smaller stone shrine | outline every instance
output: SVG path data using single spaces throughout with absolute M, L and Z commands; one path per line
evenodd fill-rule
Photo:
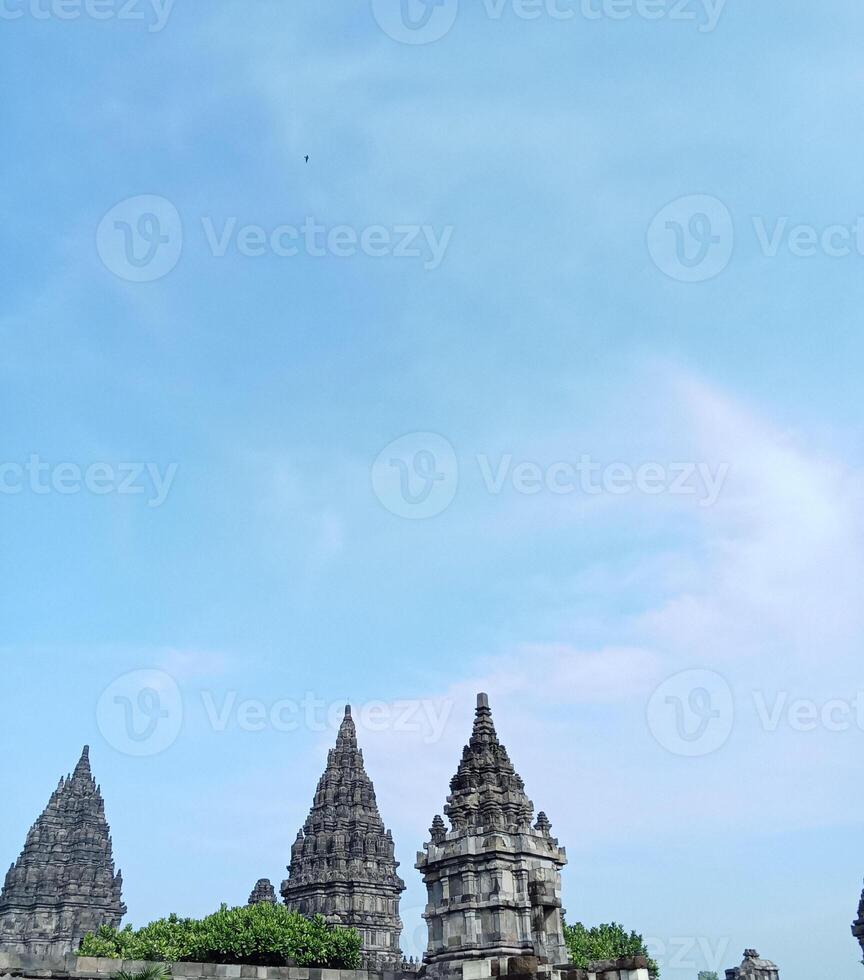
M 763 959 L 755 949 L 747 949 L 744 953 L 744 959 L 740 967 L 726 970 L 726 980 L 779 980 L 779 971 L 777 966 L 769 960 Z
M 558 965 L 569 962 L 563 934 L 560 869 L 566 864 L 566 853 L 551 834 L 551 823 L 542 811 L 532 825 L 533 806 L 505 748 L 498 739 L 486 694 L 479 694 L 472 734 L 452 781 L 445 811 L 452 827 L 449 831 L 440 815 L 434 817 L 425 851 L 418 853 L 416 867 L 422 872 L 429 897 L 424 915 L 428 928 L 428 946 L 424 959 L 429 977 L 461 976 L 465 979 L 487 975 L 492 965 L 510 960 Z
M 263 904 L 261 903 L 277 904 L 277 898 L 274 886 L 269 879 L 259 879 L 251 893 L 247 904 L 250 905 Z

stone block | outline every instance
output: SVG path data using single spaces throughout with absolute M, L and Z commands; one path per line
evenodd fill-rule
M 462 972 L 463 980 L 486 980 L 493 976 L 492 964 L 492 960 L 488 959 L 477 959 L 473 960 L 467 960 L 462 963 Z
M 507 965 L 508 974 L 537 974 L 540 963 L 539 958 L 535 956 L 517 956 L 508 958 Z
M 76 964 L 76 973 L 94 973 L 98 972 L 98 967 L 99 959 L 95 957 L 78 957 Z

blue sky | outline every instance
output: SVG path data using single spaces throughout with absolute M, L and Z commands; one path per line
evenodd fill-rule
M 864 873 L 861 782 L 862 360 L 861 7 L 852 0 L 743 3 L 446 3 L 430 10 L 438 40 L 398 30 L 394 4 L 211 3 L 101 7 L 3 0 L 3 98 L 0 506 L 4 683 L 0 689 L 6 803 L 0 814 L 0 853 L 12 862 L 32 821 L 87 741 L 106 799 L 132 922 L 244 900 L 260 875 L 279 881 L 334 734 L 327 721 L 347 698 L 369 715 L 359 734 L 405 876 L 405 951 L 420 951 L 423 889 L 413 865 L 469 731 L 475 691 L 488 690 L 502 740 L 570 856 L 563 887 L 570 920 L 620 921 L 652 938 L 668 980 L 737 964 L 746 945 L 779 962 L 784 980 L 852 980 L 862 969 L 849 930 Z M 152 740 L 128 738 L 147 730 L 150 689 L 161 699 Z M 601 489 L 572 477 L 587 457 Z M 287 701 L 313 705 L 299 724 Z

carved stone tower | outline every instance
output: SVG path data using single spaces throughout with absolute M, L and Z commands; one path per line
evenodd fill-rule
M 268 903 L 273 905 L 277 904 L 277 899 L 274 887 L 269 879 L 259 879 L 251 893 L 247 904 L 251 905 Z
M 763 959 L 755 949 L 749 949 L 744 951 L 744 959 L 740 967 L 726 971 L 726 980 L 779 980 L 779 971 L 777 966 L 770 961 Z
M 862 948 L 862 953 L 864 953 L 864 892 L 862 892 L 861 899 L 858 910 L 858 918 L 852 926 L 854 936 L 857 938 Z
M 434 818 L 425 852 L 418 853 L 416 867 L 422 872 L 429 896 L 424 916 L 428 927 L 428 947 L 424 958 L 429 975 L 461 974 L 462 961 L 514 956 L 538 956 L 556 965 L 568 962 L 563 934 L 560 869 L 566 864 L 566 852 L 551 835 L 549 819 L 541 812 L 532 827 L 533 805 L 525 794 L 524 785 L 497 736 L 486 694 L 479 694 L 472 735 L 450 786 L 451 791 L 445 811 L 452 825 L 449 833 L 440 815 Z
M 115 874 L 110 833 L 100 790 L 91 776 L 88 747 L 86 747 L 71 777 L 62 778 L 43 813 L 29 831 L 23 851 L 6 876 L 0 900 L 0 950 L 35 956 L 61 956 L 76 949 L 84 935 L 103 925 L 118 926 L 126 911 L 122 898 L 122 875 Z
M 397 871 L 392 833 L 385 828 L 378 809 L 373 785 L 364 768 L 362 752 L 358 747 L 355 726 L 348 705 L 334 748 L 329 751 L 326 769 L 318 784 L 311 811 L 292 848 L 288 879 L 283 882 L 281 890 L 286 906 L 306 916 L 321 914 L 332 924 L 354 928 L 362 935 L 364 964 L 374 967 L 401 963 L 399 901 L 405 886 Z

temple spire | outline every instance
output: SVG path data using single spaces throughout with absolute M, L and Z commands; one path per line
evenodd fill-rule
M 353 719 L 350 705 L 346 705 L 344 717 L 339 730 L 337 738 L 337 750 L 342 749 L 357 749 L 357 741 L 356 728 Z
M 429 980 L 460 980 L 464 961 L 522 956 L 542 957 L 554 965 L 568 960 L 563 935 L 560 870 L 566 863 L 566 854 L 552 835 L 548 817 L 542 811 L 532 827 L 533 806 L 503 744 L 499 741 L 486 693 L 477 696 L 476 711 L 471 734 L 451 783 L 445 811 L 452 825 L 449 833 L 440 815 L 434 818 L 424 852 L 418 853 L 416 867 L 422 872 L 429 896 L 425 914 L 429 938 L 425 961 Z
M 85 745 L 81 755 L 72 775 L 72 780 L 84 780 L 82 779 L 92 780 L 92 774 L 89 754 L 90 750 L 89 745 Z
M 374 788 L 365 770 L 362 752 L 358 746 L 356 729 L 349 704 L 340 726 L 335 747 L 328 752 L 326 768 L 317 786 L 311 810 L 292 847 L 288 878 L 283 882 L 281 892 L 287 907 L 308 916 L 321 913 L 330 923 L 357 928 L 363 941 L 363 959 L 368 967 L 390 967 L 401 962 L 400 940 L 402 925 L 399 915 L 399 897 L 405 886 L 397 871 L 392 834 L 386 830 L 378 809 Z
M 83 935 L 104 925 L 118 926 L 126 910 L 122 900 L 122 876 L 115 872 L 110 831 L 105 815 L 104 802 L 90 770 L 89 750 L 86 745 L 71 776 L 60 780 L 45 809 L 30 829 L 22 852 L 7 874 L 0 900 L 0 949 L 35 956 L 63 955 L 76 949 Z
M 492 717 L 488 696 L 482 692 L 477 698 L 477 705 L 471 737 L 463 750 L 462 759 L 450 785 L 451 791 L 445 811 L 454 830 L 470 826 L 482 826 L 513 830 L 522 829 L 530 831 L 534 806 L 525 794 L 523 781 L 513 767 L 505 746 L 500 743 Z

